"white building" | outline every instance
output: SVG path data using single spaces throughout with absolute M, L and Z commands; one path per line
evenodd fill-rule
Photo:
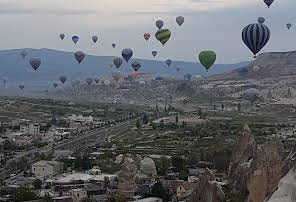
M 53 176 L 57 174 L 62 173 L 63 169 L 63 163 L 56 161 L 39 161 L 32 165 L 32 173 L 36 175 L 38 177 L 40 177 Z
M 20 127 L 20 132 L 27 135 L 39 135 L 40 133 L 40 125 L 38 124 L 21 124 Z
M 87 118 L 87 116 L 79 115 L 78 116 L 74 114 L 70 115 L 72 116 L 69 116 L 70 121 L 73 122 L 80 122 L 86 124 L 92 123 L 94 120 L 92 116 L 88 116 Z

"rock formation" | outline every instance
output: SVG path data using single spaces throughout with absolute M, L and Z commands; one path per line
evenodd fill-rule
M 140 171 L 148 176 L 156 176 L 157 174 L 156 166 L 154 161 L 150 158 L 145 157 L 145 158 L 140 161 Z
M 251 131 L 248 126 L 245 126 L 239 138 L 234 147 L 233 151 L 232 158 L 229 169 L 229 183 L 235 191 L 238 191 L 243 194 L 248 196 L 248 202 L 263 202 L 266 196 L 272 193 L 277 186 L 281 177 L 282 171 L 282 165 L 280 155 L 277 146 L 277 141 L 269 141 L 261 145 L 257 145 Z
M 189 200 L 191 202 L 218 202 L 223 201 L 223 200 L 225 197 L 225 195 L 222 189 L 221 185 L 220 185 L 215 181 L 215 177 L 208 168 L 204 173 L 203 173 Z
M 119 154 L 116 158 L 114 162 L 116 164 L 121 164 L 123 162 L 124 156 L 123 154 Z

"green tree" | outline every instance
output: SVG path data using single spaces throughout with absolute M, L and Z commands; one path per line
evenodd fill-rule
M 164 122 L 163 118 L 160 122 L 160 127 L 163 128 L 164 128 Z
M 162 185 L 161 182 L 158 182 L 152 186 L 152 188 L 151 192 L 153 197 L 156 197 L 161 198 L 165 201 L 167 201 L 167 197 L 168 199 L 166 191 Z
M 26 187 L 22 187 L 18 188 L 14 193 L 13 196 L 13 201 L 18 202 L 26 201 L 35 200 L 39 199 L 39 196 L 28 188 Z
M 177 114 L 176 113 L 175 122 L 178 123 L 179 119 Z
M 43 182 L 39 179 L 35 179 L 32 183 L 33 186 L 35 190 L 40 189 L 41 189 L 42 183 Z
M 136 123 L 136 126 L 139 130 L 141 127 L 140 120 L 138 119 Z
M 144 124 L 148 124 L 149 122 L 149 120 L 147 115 L 146 112 L 143 116 L 143 122 Z
M 171 165 L 171 163 L 169 159 L 164 156 L 160 156 L 162 157 L 157 161 L 156 160 L 156 165 L 157 171 L 159 175 L 166 175 L 168 172 Z

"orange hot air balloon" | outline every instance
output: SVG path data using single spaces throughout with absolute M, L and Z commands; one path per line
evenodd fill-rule
M 132 76 L 134 79 L 137 78 L 138 74 L 138 72 L 134 71 L 136 72 L 132 72 Z
M 150 34 L 148 33 L 146 33 L 144 34 L 144 38 L 147 42 L 149 40 L 150 36 Z

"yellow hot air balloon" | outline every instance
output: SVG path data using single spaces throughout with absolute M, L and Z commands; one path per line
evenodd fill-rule
M 109 64 L 109 65 L 111 69 L 114 65 L 114 62 L 112 60 Z

